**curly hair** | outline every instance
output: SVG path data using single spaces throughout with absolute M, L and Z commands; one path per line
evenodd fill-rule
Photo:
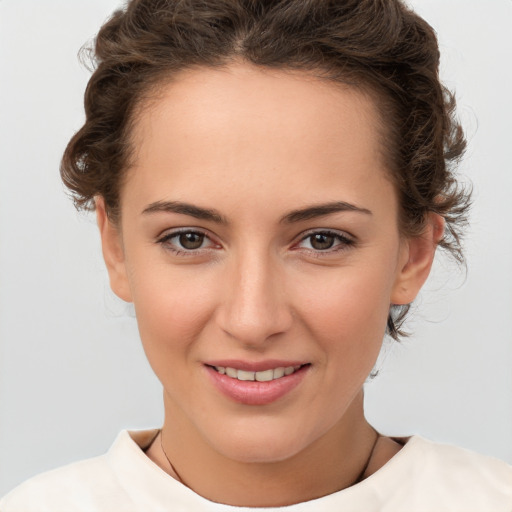
M 95 69 L 85 92 L 85 123 L 69 142 L 61 162 L 61 175 L 78 209 L 93 209 L 96 195 L 104 198 L 109 218 L 116 223 L 119 218 L 119 197 L 125 171 L 129 165 L 131 152 L 130 132 L 138 111 L 159 85 L 166 83 L 178 72 L 188 68 L 225 66 L 237 59 L 262 67 L 306 71 L 324 80 L 345 84 L 372 93 L 379 110 L 384 133 L 386 163 L 399 197 L 399 227 L 403 236 L 418 236 L 423 230 L 427 214 L 434 211 L 445 219 L 445 233 L 439 244 L 462 262 L 461 238 L 470 202 L 470 194 L 455 180 L 455 166 L 465 150 L 464 133 L 454 115 L 455 98 L 439 81 L 439 51 L 435 31 L 400 0 L 132 0 L 123 9 L 117 10 L 98 32 L 94 48 L 89 48 Z M 404 334 L 401 327 L 408 310 L 406 306 L 391 306 L 386 332 L 395 339 Z

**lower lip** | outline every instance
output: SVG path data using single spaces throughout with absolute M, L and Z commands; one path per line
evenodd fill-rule
M 297 370 L 293 374 L 270 381 L 265 382 L 253 381 L 241 381 L 221 374 L 211 367 L 205 366 L 208 374 L 214 386 L 226 396 L 236 402 L 247 405 L 266 405 L 276 401 L 288 394 L 302 382 L 310 366 L 306 365 Z

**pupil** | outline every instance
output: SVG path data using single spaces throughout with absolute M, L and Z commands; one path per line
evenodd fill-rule
M 318 250 L 323 250 L 328 249 L 332 247 L 334 242 L 334 238 L 332 235 L 320 234 L 315 234 L 312 238 L 311 243 L 312 247 Z
M 180 244 L 186 249 L 192 250 L 200 248 L 202 244 L 204 239 L 204 235 L 196 233 L 184 233 L 180 235 L 179 240 Z

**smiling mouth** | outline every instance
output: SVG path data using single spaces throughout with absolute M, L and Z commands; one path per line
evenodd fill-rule
M 230 367 L 214 366 L 209 366 L 221 374 L 233 379 L 241 381 L 248 381 L 267 382 L 279 379 L 283 377 L 291 375 L 305 366 L 310 365 L 308 364 L 294 366 L 280 367 L 259 371 L 252 371 L 242 370 Z

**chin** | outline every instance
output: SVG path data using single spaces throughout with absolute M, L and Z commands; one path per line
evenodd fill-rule
M 292 458 L 305 449 L 317 438 L 304 432 L 295 432 L 286 425 L 269 427 L 269 425 L 263 425 L 259 421 L 250 427 L 245 429 L 242 424 L 236 428 L 222 429 L 218 436 L 212 437 L 213 432 L 209 432 L 209 442 L 213 449 L 226 458 L 244 463 L 271 463 L 280 462 Z
M 292 442 L 285 445 L 273 439 L 273 443 L 265 442 L 260 443 L 253 439 L 240 440 L 225 447 L 221 447 L 220 452 L 227 458 L 243 463 L 275 463 L 290 459 L 299 453 L 302 447 L 294 446 Z

